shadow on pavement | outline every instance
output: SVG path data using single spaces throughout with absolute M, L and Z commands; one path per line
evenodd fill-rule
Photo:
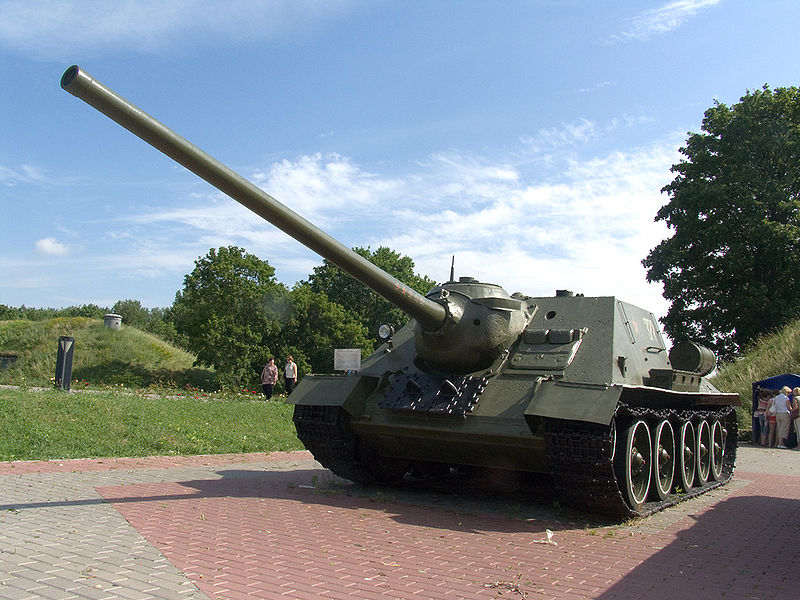
M 693 598 L 699 590 L 717 589 L 726 592 L 716 597 L 755 600 L 796 600 L 800 595 L 800 571 L 796 567 L 797 544 L 800 534 L 800 500 L 760 496 L 728 498 L 714 505 L 699 516 L 688 515 L 696 521 L 692 526 L 678 532 L 675 540 L 642 562 L 598 598 L 604 600 L 620 600 L 646 598 Z
M 0 504 L 0 509 L 16 512 L 43 508 L 150 502 L 159 503 L 207 498 L 259 498 L 282 499 L 331 507 L 353 509 L 378 507 L 399 523 L 450 528 L 467 531 L 479 525 L 482 531 L 557 530 L 602 526 L 610 523 L 600 517 L 575 513 L 560 507 L 550 478 L 546 476 L 529 476 L 522 478 L 500 472 L 488 471 L 465 476 L 443 477 L 435 480 L 405 482 L 393 487 L 377 487 L 355 484 L 332 475 L 328 470 L 319 468 L 276 471 L 237 469 L 216 471 L 220 479 L 202 479 L 177 482 L 136 482 L 95 488 L 103 497 L 49 500 Z M 453 517 L 443 519 L 443 513 Z

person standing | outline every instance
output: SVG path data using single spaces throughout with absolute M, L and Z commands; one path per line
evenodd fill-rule
M 270 357 L 267 364 L 264 367 L 261 373 L 262 390 L 267 400 L 271 399 L 275 385 L 278 379 L 278 369 L 274 362 L 274 358 Z
M 293 361 L 293 357 L 289 354 L 284 370 L 284 379 L 287 397 L 291 393 L 297 381 L 297 366 Z
M 792 391 L 791 407 L 792 415 L 797 415 L 800 411 L 800 387 L 795 387 Z M 800 449 L 800 417 L 794 416 L 792 422 L 795 430 L 797 441 L 797 445 L 795 449 Z
M 789 396 L 792 394 L 792 389 L 785 385 L 781 390 L 781 393 L 771 400 L 771 403 L 774 408 L 776 423 L 776 436 L 777 448 L 782 449 L 786 449 L 786 438 L 789 432 L 789 428 L 791 424 L 790 414 L 791 401 Z
M 776 443 L 776 426 L 777 428 L 776 412 L 774 404 L 774 398 L 769 398 L 766 410 L 766 422 L 767 430 L 765 447 L 775 447 Z
M 759 425 L 760 439 L 760 444 L 765 447 L 768 446 L 769 429 L 767 415 L 766 413 L 770 398 L 770 393 L 766 390 L 758 390 L 758 402 L 756 411 L 754 412 L 754 416 L 757 420 Z

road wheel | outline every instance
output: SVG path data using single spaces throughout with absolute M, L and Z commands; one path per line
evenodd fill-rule
M 697 463 L 697 477 L 698 485 L 703 485 L 708 482 L 711 470 L 712 458 L 712 451 L 711 429 L 707 420 L 704 419 L 698 424 L 696 437 L 697 441 L 696 445 L 697 449 L 696 455 Z
M 717 480 L 721 479 L 722 473 L 725 448 L 725 434 L 724 429 L 719 420 L 714 420 L 711 424 L 711 469 L 710 476 L 712 480 Z
M 653 487 L 654 495 L 660 500 L 665 500 L 669 495 L 672 489 L 675 467 L 675 440 L 673 428 L 668 420 L 661 420 L 655 428 L 653 438 Z
M 611 457 L 612 465 L 615 459 L 617 442 L 617 436 L 616 421 L 612 419 L 610 434 L 611 453 Z
M 686 421 L 681 426 L 678 438 L 679 443 L 677 455 L 678 463 L 677 465 L 680 477 L 676 484 L 682 488 L 684 492 L 688 492 L 694 484 L 696 465 L 696 446 L 697 442 L 694 427 L 690 421 Z
M 653 470 L 651 466 L 653 446 L 649 429 L 645 421 L 640 419 L 635 421 L 628 427 L 625 438 L 625 444 L 623 456 L 618 457 L 624 462 L 624 496 L 632 509 L 637 512 L 641 510 L 647 497 Z

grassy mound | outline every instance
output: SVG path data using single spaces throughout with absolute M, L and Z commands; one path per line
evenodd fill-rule
M 102 320 L 83 317 L 61 317 L 41 321 L 12 320 L 0 322 L 0 353 L 7 357 L 11 354 L 18 356 L 16 361 L 0 371 L 0 383 L 39 386 L 51 386 L 55 371 L 59 336 L 69 336 L 75 339 L 72 374 L 73 385 L 122 385 L 128 387 L 143 388 L 155 385 L 170 387 L 190 386 L 205 389 L 214 389 L 214 371 L 193 367 L 194 356 L 154 336 L 123 324 L 119 331 L 105 327 Z
M 728 363 L 723 364 L 711 382 L 722 391 L 739 393 L 743 406 L 737 409 L 740 429 L 748 432 L 752 427 L 751 416 L 752 383 L 786 373 L 800 373 L 800 320 L 789 324 L 778 331 L 760 338 L 738 358 Z

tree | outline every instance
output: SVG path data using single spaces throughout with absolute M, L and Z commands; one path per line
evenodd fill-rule
M 324 373 L 333 371 L 334 350 L 338 348 L 362 348 L 362 354 L 371 354 L 372 344 L 365 326 L 351 313 L 338 304 L 330 301 L 323 292 L 314 292 L 308 284 L 300 282 L 290 292 L 291 312 L 283 324 L 282 337 L 285 345 L 281 348 L 281 357 L 292 353 L 302 374 L 305 370 L 306 363 L 313 372 Z
M 112 312 L 121 316 L 123 324 L 134 327 L 153 334 L 173 343 L 184 346 L 186 342 L 182 336 L 178 336 L 174 326 L 171 321 L 171 310 L 158 308 L 149 309 L 142 307 L 140 300 L 127 299 L 117 301 L 112 308 Z
M 664 297 L 672 303 L 663 321 L 665 331 L 675 340 L 693 338 L 712 347 L 722 355 L 731 355 L 761 334 L 782 326 L 800 313 L 800 296 L 795 288 L 800 270 L 800 91 L 797 87 L 771 89 L 766 85 L 760 91 L 748 92 L 733 107 L 717 102 L 705 112 L 701 133 L 690 133 L 686 145 L 679 150 L 686 158 L 671 168 L 676 178 L 662 189 L 672 199 L 657 212 L 656 220 L 663 220 L 674 234 L 654 248 L 643 262 L 650 282 L 664 282 Z
M 206 256 L 196 260 L 193 272 L 185 277 L 182 291 L 177 293 L 171 312 L 172 320 L 178 333 L 186 336 L 186 345 L 197 357 L 197 363 L 214 367 L 222 383 L 239 386 L 253 384 L 266 358 L 277 345 L 280 331 L 280 318 L 288 309 L 287 300 L 288 290 L 275 280 L 273 268 L 266 262 L 236 246 L 209 250 Z
M 355 315 L 367 329 L 369 335 L 378 343 L 377 328 L 381 323 L 390 323 L 399 328 L 410 319 L 407 315 L 357 281 L 326 259 L 321 266 L 315 268 L 307 283 L 312 291 L 324 293 L 329 300 L 341 306 L 349 313 Z M 374 253 L 368 248 L 357 247 L 353 250 L 380 268 L 418 292 L 426 294 L 436 283 L 426 276 L 421 276 L 414 273 L 414 262 L 410 257 L 403 256 L 387 247 L 379 247 Z
M 149 311 L 141 305 L 139 300 L 128 299 L 117 301 L 111 309 L 112 312 L 121 316 L 124 324 L 140 329 L 144 329 L 149 319 Z
M 59 316 L 82 317 L 86 317 L 96 319 L 102 318 L 104 314 L 107 314 L 109 309 L 107 307 L 103 307 L 93 304 L 87 304 L 85 305 L 68 307 L 57 311 Z

